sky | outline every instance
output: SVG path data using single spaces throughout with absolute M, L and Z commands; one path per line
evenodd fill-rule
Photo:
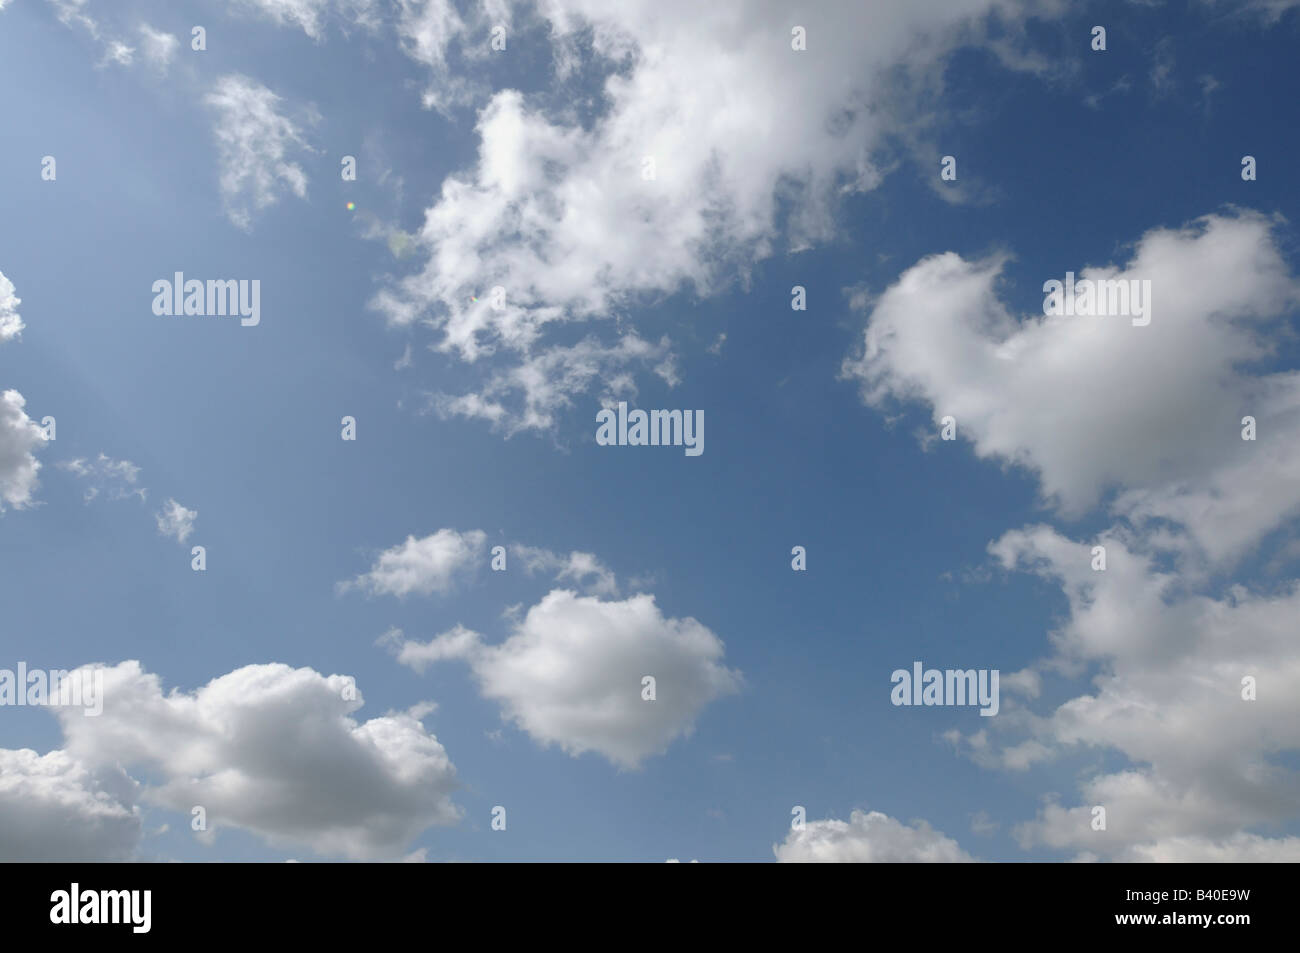
M 541 0 L 0 0 L 0 859 L 103 861 L 1147 862 L 1300 860 L 1300 209 L 1295 186 L 1298 0 L 765 2 Z M 599 414 L 621 406 L 702 420 L 702 442 L 641 447 L 599 435 Z M 1127 308 L 1049 314 L 1049 282 L 1133 288 Z M 915 665 L 996 683 L 995 705 L 906 688 Z M 101 710 L 33 695 L 19 668 L 97 686 Z M 201 282 L 191 313 L 173 313 L 175 275 Z M 227 280 L 244 289 L 244 311 L 208 304 Z

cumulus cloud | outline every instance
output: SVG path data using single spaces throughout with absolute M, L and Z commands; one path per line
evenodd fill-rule
M 0 392 L 0 515 L 5 511 L 5 505 L 18 509 L 31 505 L 33 494 L 38 485 L 38 475 L 41 465 L 34 455 L 48 443 L 43 429 L 25 412 L 26 400 L 17 390 L 10 389 Z M 21 300 L 16 296 L 14 284 L 0 272 L 0 344 L 19 339 L 25 326 L 17 310 Z
M 437 636 L 427 643 L 407 641 L 401 629 L 390 629 L 378 642 L 390 646 L 397 661 L 422 674 L 430 664 L 446 660 L 466 658 L 478 650 L 481 639 L 479 634 L 458 624 L 452 629 Z
M 1273 842 L 1238 837 L 1246 830 L 1282 823 L 1300 813 L 1300 775 L 1278 758 L 1300 748 L 1300 653 L 1294 640 L 1294 620 L 1300 616 L 1300 581 L 1277 593 L 1258 594 L 1236 585 L 1218 597 L 1188 590 L 1182 576 L 1160 570 L 1150 556 L 1134 552 L 1120 533 L 1103 535 L 1108 569 L 1095 573 L 1090 567 L 1091 542 L 1078 543 L 1045 526 L 1007 533 L 990 547 L 1004 567 L 1035 573 L 1058 584 L 1068 600 L 1069 616 L 1052 636 L 1057 667 L 1073 662 L 1100 667 L 1090 692 L 1069 699 L 1046 716 L 1029 722 L 1033 756 L 1023 762 L 1024 744 L 1004 749 L 993 743 L 983 757 L 1019 768 L 1077 749 L 1116 750 L 1134 767 L 1086 779 L 1077 808 L 1049 803 L 1036 819 L 1016 829 L 1022 843 L 1066 847 L 1132 861 L 1200 850 L 1203 857 L 1249 845 L 1254 852 L 1295 851 L 1296 838 Z M 1092 806 L 1107 808 L 1107 830 L 1092 831 Z M 1245 700 L 1243 678 L 1256 681 L 1256 699 Z
M 17 310 L 22 300 L 16 296 L 13 282 L 0 271 L 0 343 L 18 339 L 25 326 Z
M 1136 327 L 1125 317 L 1012 316 L 997 294 L 1004 257 L 972 262 L 950 252 L 929 257 L 909 269 L 876 302 L 866 329 L 863 350 L 844 363 L 844 373 L 860 382 L 865 401 L 879 408 L 902 399 L 929 403 L 936 420 L 950 414 L 979 456 L 1026 467 L 1038 475 L 1044 496 L 1066 516 L 1079 517 L 1113 491 L 1112 512 L 1142 523 L 1172 521 L 1180 527 L 1183 551 L 1193 546 L 1217 561 L 1237 557 L 1280 519 L 1300 512 L 1300 373 L 1258 374 L 1251 366 L 1273 352 L 1271 334 L 1300 301 L 1300 285 L 1280 256 L 1273 219 L 1251 212 L 1206 216 L 1182 229 L 1154 229 L 1142 237 L 1126 265 L 1075 269 L 1065 262 L 1057 279 L 1074 269 L 1080 278 L 1151 281 L 1151 324 Z M 1260 436 L 1254 443 L 1241 440 L 1241 417 L 1257 419 Z
M 843 365 L 873 407 L 914 400 L 929 404 L 935 418 L 951 413 L 978 455 L 1026 468 L 1038 477 L 1046 500 L 1067 518 L 1107 509 L 1116 522 L 1095 536 L 1077 540 L 1046 524 L 1009 531 L 989 545 L 991 555 L 1005 570 L 1034 574 L 1060 588 L 1069 612 L 1050 634 L 1050 654 L 1030 669 L 1091 678 L 1089 687 L 1043 714 L 1016 705 L 993 727 L 946 736 L 982 764 L 1022 771 L 1074 751 L 1120 756 L 1119 765 L 1083 777 L 1075 807 L 1050 795 L 1037 817 L 1013 829 L 1021 845 L 1073 849 L 1079 859 L 1117 860 L 1294 858 L 1297 838 L 1267 836 L 1300 812 L 1300 778 L 1285 758 L 1300 747 L 1300 653 L 1292 636 L 1300 602 L 1300 581 L 1264 589 L 1224 580 L 1223 572 L 1280 528 L 1289 537 L 1300 512 L 1300 373 L 1268 370 L 1276 339 L 1300 302 L 1300 287 L 1278 250 L 1280 222 L 1250 211 L 1232 211 L 1143 235 L 1123 265 L 1077 269 L 1079 277 L 1151 281 L 1151 323 L 1135 327 L 1127 317 L 1013 317 L 997 295 L 1002 258 L 972 263 L 950 253 L 927 258 L 908 271 L 874 303 L 861 351 Z M 1025 672 L 1015 682 L 1029 704 L 1040 695 L 1041 680 Z M 1257 440 L 1242 440 L 1242 418 L 1256 417 Z M 1091 828 L 1095 806 L 1106 808 L 1106 830 Z M 1093 545 L 1105 547 L 1105 571 L 1094 569 Z
M 184 543 L 192 532 L 199 511 L 189 509 L 172 499 L 168 499 L 163 509 L 155 515 L 158 531 L 161 535 L 173 537 L 180 543 Z
M 33 494 L 38 484 L 38 475 L 41 465 L 34 455 L 48 443 L 42 428 L 26 414 L 24 397 L 17 390 L 5 390 L 0 395 L 0 513 L 4 513 L 5 505 L 18 509 L 31 505 Z
M 446 178 L 418 236 L 425 267 L 378 294 L 373 304 L 394 324 L 431 326 L 441 351 L 469 363 L 487 358 L 484 383 L 445 407 L 489 420 L 507 432 L 554 427 L 553 409 L 596 386 L 607 386 L 625 369 L 571 360 L 571 325 L 623 315 L 630 304 L 682 292 L 704 297 L 746 278 L 753 263 L 785 247 L 804 248 L 833 234 L 836 203 L 847 192 L 873 189 L 882 179 L 888 135 L 926 111 L 895 108 L 900 90 L 941 85 L 940 65 L 953 47 L 986 41 L 984 30 L 995 20 L 1003 37 L 995 45 L 1007 64 L 1024 65 L 1010 50 L 1025 20 L 1036 12 L 1056 13 L 1058 3 L 929 0 L 816 6 L 799 14 L 810 44 L 806 53 L 791 49 L 791 17 L 773 0 L 700 6 L 688 0 L 558 0 L 539 6 L 556 64 L 552 88 L 535 96 L 504 89 L 487 97 L 478 115 L 479 150 L 476 165 Z M 428 103 L 464 99 L 468 88 L 444 68 L 449 55 L 483 39 L 481 26 L 509 12 L 476 7 L 473 30 L 450 2 L 404 0 L 401 30 L 409 54 L 430 67 L 434 85 Z M 621 328 L 592 331 L 597 350 L 627 333 Z M 572 79 L 581 74 L 605 78 L 595 96 Z M 500 286 L 505 301 L 490 302 L 484 292 Z M 550 109 L 557 93 L 569 108 Z M 911 83 L 894 83 L 902 71 L 911 73 Z
M 833 819 L 806 822 L 802 830 L 791 830 L 782 844 L 772 846 L 778 862 L 861 863 L 940 863 L 973 862 L 974 858 L 961 849 L 956 841 L 933 829 L 925 821 L 915 821 L 909 826 L 880 812 L 866 812 L 854 810 L 848 822 Z
M 420 670 L 429 663 L 458 657 L 467 661 L 485 697 L 501 703 L 502 715 L 542 745 L 556 744 L 574 757 L 591 750 L 623 768 L 636 768 L 646 757 L 663 753 L 674 740 L 690 733 L 700 712 L 712 701 L 740 689 L 741 674 L 723 666 L 724 643 L 696 619 L 664 618 L 652 595 L 640 595 L 621 601 L 608 601 L 555 589 L 533 606 L 504 643 L 487 646 L 476 633 L 459 626 L 425 644 L 397 641 L 392 645 L 400 661 Z M 642 677 L 654 676 L 657 696 L 651 701 L 642 698 Z
M 482 559 L 487 536 L 479 529 L 463 533 L 446 528 L 419 539 L 409 535 L 405 542 L 380 553 L 369 571 L 350 581 L 338 584 L 341 591 L 357 588 L 373 595 L 392 595 L 403 597 L 413 594 L 429 595 L 435 592 L 446 593 Z
M 1212 842 L 1204 838 L 1188 837 L 1169 838 L 1153 844 L 1136 845 L 1116 859 L 1129 862 L 1174 863 L 1295 863 L 1300 860 L 1300 837 L 1269 838 L 1239 832 L 1219 842 Z
M 408 851 L 410 840 L 429 826 L 454 823 L 460 815 L 450 796 L 456 786 L 455 771 L 442 745 L 409 713 L 390 714 L 359 723 L 352 716 L 364 703 L 350 678 L 275 664 L 247 666 L 217 678 L 194 692 L 164 692 L 159 678 L 131 661 L 103 669 L 105 706 L 101 716 L 89 718 L 72 709 L 54 708 L 65 736 L 65 749 L 54 763 L 64 767 L 69 759 L 91 772 L 116 765 L 145 772 L 139 786 L 141 800 L 188 814 L 196 804 L 205 807 L 210 833 L 221 827 L 235 827 L 257 834 L 273 844 L 311 848 L 321 854 L 361 859 L 395 859 Z M 80 768 L 62 767 L 63 771 L 81 779 Z
M 0 857 L 7 862 L 119 862 L 132 858 L 141 837 L 141 817 L 133 801 L 134 783 L 110 767 L 95 773 L 65 751 L 52 751 L 42 756 L 30 749 L 10 750 L 0 749 Z
M 408 536 L 405 542 L 379 553 L 369 571 L 338 585 L 340 591 L 360 589 L 373 595 L 426 595 L 449 592 L 485 560 L 487 534 L 481 530 L 460 531 L 445 528 L 422 538 Z M 606 596 L 618 594 L 617 575 L 594 554 L 580 551 L 562 554 L 544 548 L 513 543 L 508 546 L 509 556 L 518 561 L 527 575 L 545 574 L 557 581 L 574 583 L 590 594 Z
M 213 130 L 219 153 L 220 185 L 229 219 L 239 228 L 248 229 L 255 214 L 277 202 L 283 188 L 300 198 L 306 198 L 307 178 L 302 168 L 290 159 L 291 154 L 310 150 L 300 125 L 283 113 L 281 98 L 263 85 L 248 77 L 232 74 L 221 78 L 203 101 L 217 114 Z

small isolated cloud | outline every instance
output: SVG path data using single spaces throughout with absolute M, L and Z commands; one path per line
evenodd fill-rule
M 47 440 L 41 427 L 26 414 L 24 397 L 17 390 L 7 390 L 0 394 L 0 513 L 4 512 L 5 504 L 19 510 L 32 504 L 32 495 L 38 484 L 38 475 L 41 465 L 34 454 L 46 445 Z
M 458 624 L 452 629 L 437 636 L 428 643 L 422 643 L 405 640 L 400 629 L 392 629 L 379 641 L 390 646 L 398 662 L 422 674 L 431 663 L 457 658 L 465 658 L 479 648 L 480 637 L 477 633 Z
M 539 572 L 550 573 L 556 581 L 568 581 L 583 588 L 588 594 L 606 596 L 616 595 L 618 590 L 616 575 L 593 554 L 575 551 L 565 555 L 542 548 L 515 544 L 510 547 L 511 555 L 523 563 L 526 572 L 531 575 Z
M 146 60 L 156 69 L 164 73 L 168 70 L 179 46 L 179 41 L 177 37 L 169 33 L 157 30 L 147 24 L 141 24 L 139 31 L 142 38 L 141 46 Z
M 916 820 L 911 827 L 878 811 L 866 812 L 854 810 L 848 822 L 833 819 L 807 822 L 802 830 L 791 830 L 782 844 L 772 846 L 778 862 L 863 863 L 966 863 L 975 861 L 956 841 L 933 829 L 925 821 Z
M 247 230 L 255 213 L 275 204 L 284 188 L 303 199 L 307 193 L 307 178 L 301 166 L 290 160 L 291 153 L 309 150 L 300 126 L 280 111 L 282 99 L 257 81 L 233 73 L 221 78 L 203 101 L 218 115 L 213 130 L 218 147 L 220 166 L 220 186 L 229 219 L 238 227 Z
M 173 499 L 168 499 L 161 511 L 155 515 L 159 533 L 165 536 L 173 537 L 180 543 L 184 543 L 193 530 L 194 522 L 198 514 L 197 510 L 190 510 Z
M 651 595 L 638 595 L 623 601 L 606 601 L 556 589 L 531 608 L 504 644 L 487 646 L 476 633 L 459 626 L 425 644 L 397 641 L 392 647 L 399 658 L 416 669 L 435 661 L 460 658 L 468 663 L 485 697 L 501 703 L 502 715 L 542 745 L 556 744 L 573 757 L 592 750 L 622 768 L 635 768 L 647 757 L 665 752 L 673 740 L 690 733 L 699 714 L 711 701 L 739 690 L 742 675 L 722 665 L 724 646 L 717 636 L 695 619 L 664 618 Z M 643 699 L 643 678 L 655 678 L 655 700 Z
M 413 594 L 429 595 L 435 592 L 445 593 L 476 564 L 482 560 L 487 535 L 478 529 L 461 533 L 453 529 L 445 528 L 419 539 L 409 535 L 405 542 L 380 553 L 369 571 L 350 581 L 338 584 L 340 592 L 356 588 L 373 595 L 392 595 L 403 597 Z
M 1175 56 L 1172 38 L 1164 37 L 1156 45 L 1153 55 L 1152 65 L 1149 76 L 1152 98 L 1157 99 L 1168 97 L 1176 88 L 1177 84 L 1174 78 Z
M 16 296 L 13 282 L 0 271 L 0 343 L 18 339 L 25 326 L 17 310 L 22 300 Z
M 126 460 L 114 460 L 101 452 L 94 460 L 79 458 L 58 463 L 58 468 L 70 473 L 87 484 L 84 494 L 85 501 L 89 502 L 103 494 L 107 498 L 116 500 L 134 496 L 143 501 L 147 498 L 147 489 L 137 486 L 140 468 Z

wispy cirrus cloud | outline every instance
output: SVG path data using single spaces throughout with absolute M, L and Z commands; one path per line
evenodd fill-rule
M 256 214 L 277 203 L 285 190 L 301 199 L 306 197 L 308 181 L 304 169 L 291 157 L 310 150 L 303 127 L 315 121 L 314 113 L 308 112 L 296 120 L 284 111 L 284 101 L 264 85 L 246 76 L 232 74 L 221 77 L 203 101 L 216 115 L 213 134 L 217 144 L 220 167 L 220 186 L 229 220 L 241 229 L 249 229 Z

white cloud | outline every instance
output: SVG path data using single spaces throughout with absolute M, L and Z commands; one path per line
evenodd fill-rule
M 664 618 L 651 595 L 638 595 L 623 601 L 606 601 L 555 589 L 533 606 L 504 643 L 486 646 L 476 634 L 459 626 L 426 644 L 408 643 L 396 645 L 398 656 L 417 669 L 432 661 L 461 657 L 469 664 L 485 697 L 501 703 L 503 716 L 543 745 L 556 744 L 574 757 L 592 750 L 620 767 L 635 768 L 647 757 L 664 752 L 674 740 L 690 733 L 699 714 L 709 702 L 739 690 L 741 674 L 723 666 L 724 645 L 709 629 L 693 619 Z M 642 678 L 648 675 L 656 679 L 656 700 L 642 700 Z
M 173 537 L 180 543 L 184 543 L 193 530 L 194 522 L 198 514 L 197 510 L 188 509 L 173 499 L 168 499 L 163 508 L 155 516 L 159 533 L 165 536 Z
M 479 649 L 480 639 L 479 634 L 458 624 L 452 629 L 437 636 L 427 643 L 422 643 L 405 640 L 401 629 L 392 629 L 379 641 L 391 647 L 398 662 L 420 673 L 424 672 L 430 664 L 441 661 L 466 658 Z
M 18 339 L 25 326 L 17 310 L 22 300 L 16 296 L 13 282 L 0 271 L 0 343 Z
M 848 822 L 833 819 L 807 822 L 802 830 L 791 830 L 782 844 L 772 846 L 778 862 L 859 863 L 939 863 L 972 862 L 973 858 L 958 846 L 956 841 L 933 829 L 925 821 L 915 821 L 911 827 L 880 812 L 865 812 L 854 810 Z
M 105 42 L 105 56 L 104 63 L 111 62 L 123 66 L 129 66 L 133 64 L 134 60 L 135 49 L 127 44 L 119 40 L 110 40 Z
M 116 460 L 101 452 L 94 460 L 79 458 L 58 463 L 58 467 L 87 482 L 84 498 L 87 503 L 106 492 L 109 498 L 115 500 L 134 496 L 143 501 L 147 498 L 147 489 L 137 486 L 140 468 L 127 460 Z
M 482 61 L 493 55 L 488 40 L 496 26 L 511 28 L 513 24 L 512 8 L 516 0 L 483 0 L 479 3 L 457 5 L 451 0 L 398 0 L 400 11 L 396 24 L 400 44 L 407 56 L 429 69 L 430 81 L 422 97 L 423 105 L 449 115 L 453 107 L 471 105 L 487 96 L 490 88 L 487 83 L 470 75 L 465 67 L 475 61 Z M 453 69 L 448 59 L 453 47 L 461 58 L 458 69 Z
M 448 592 L 485 560 L 487 534 L 481 530 L 460 531 L 444 528 L 423 538 L 408 536 L 404 542 L 380 553 L 367 572 L 338 586 L 340 591 L 360 589 L 374 595 L 425 595 Z M 616 575 L 595 554 L 576 551 L 566 554 L 522 544 L 509 544 L 509 553 L 529 576 L 544 572 L 554 580 L 572 582 L 591 594 L 607 596 L 617 594 L 618 587 Z
M 0 749 L 0 856 L 7 862 L 120 862 L 131 858 L 141 837 L 141 819 L 132 799 L 134 784 L 112 768 L 96 773 L 63 751 L 52 751 L 42 756 L 29 749 L 12 750 Z
M 1095 573 L 1090 566 L 1091 543 L 1078 543 L 1042 526 L 1007 533 L 989 548 L 1006 567 L 1031 572 L 1059 584 L 1069 603 L 1069 616 L 1051 638 L 1057 655 L 1047 663 L 1066 671 L 1099 665 L 1090 692 L 1067 700 L 1048 716 L 1027 722 L 1033 748 L 1028 760 L 1018 761 L 1025 744 L 989 749 L 980 760 L 1019 768 L 1078 747 L 1120 752 L 1133 767 L 1085 779 L 1079 807 L 1046 806 L 1037 819 L 1016 829 L 1022 843 L 1066 847 L 1122 859 L 1157 859 L 1174 844 L 1202 845 L 1207 857 L 1247 829 L 1284 822 L 1300 813 L 1300 775 L 1276 760 L 1281 753 L 1300 749 L 1300 651 L 1295 642 L 1295 619 L 1300 617 L 1300 582 L 1276 594 L 1257 594 L 1235 585 L 1219 598 L 1188 591 L 1183 576 L 1158 570 L 1152 558 L 1129 548 L 1138 539 L 1113 531 L 1099 538 L 1107 550 L 1107 570 Z M 1295 850 L 1294 840 L 1250 842 L 1259 850 Z M 1092 806 L 1107 808 L 1107 831 L 1092 831 Z M 1243 677 L 1257 679 L 1257 700 L 1243 700 Z
M 972 441 L 977 455 L 1027 467 L 1039 476 L 1043 492 L 1067 516 L 1078 517 L 1115 489 L 1122 489 L 1111 510 L 1141 523 L 1173 519 L 1187 536 L 1178 548 L 1195 547 L 1214 560 L 1235 558 L 1286 515 L 1300 512 L 1300 373 L 1258 375 L 1248 365 L 1270 353 L 1277 320 L 1300 304 L 1300 283 L 1290 274 L 1278 250 L 1273 221 L 1251 211 L 1206 217 L 1182 229 L 1156 229 L 1142 236 L 1126 266 L 1076 269 L 1064 261 L 1056 280 L 1072 269 L 1081 277 L 1151 280 L 1151 324 L 1140 328 L 1124 317 L 1013 317 L 996 294 L 1004 258 L 970 262 L 951 252 L 926 258 L 905 272 L 874 304 L 861 356 L 844 362 L 845 374 L 861 381 L 865 401 L 880 408 L 895 400 L 921 400 L 931 405 L 934 417 L 955 416 L 958 436 Z M 1254 443 L 1241 440 L 1241 417 L 1256 416 L 1261 437 Z
M 48 0 L 63 24 L 68 27 L 79 26 L 87 32 L 103 49 L 104 57 L 99 66 L 113 63 L 123 66 L 131 66 L 134 59 L 134 49 L 120 39 L 105 36 L 99 22 L 87 12 L 90 5 L 88 0 Z
M 395 713 L 358 723 L 352 716 L 364 703 L 348 678 L 275 664 L 247 666 L 215 679 L 193 693 L 163 691 L 159 678 L 132 661 L 104 669 L 104 713 L 86 718 L 76 709 L 54 709 L 64 731 L 66 755 L 91 769 L 115 765 L 146 770 L 151 781 L 140 783 L 141 798 L 188 815 L 195 804 L 205 807 L 210 831 L 227 826 L 250 831 L 272 844 L 308 847 L 322 854 L 361 859 L 395 859 L 408 851 L 410 840 L 430 825 L 455 823 L 460 813 L 451 800 L 456 773 L 441 744 L 411 714 Z
M 553 409 L 611 377 L 606 368 L 550 357 L 573 340 L 557 340 L 559 326 L 622 315 L 629 304 L 682 291 L 705 297 L 747 276 L 754 262 L 772 254 L 780 242 L 799 249 L 834 233 L 834 209 L 844 192 L 873 188 L 881 179 L 879 152 L 899 122 L 919 123 L 920 110 L 894 109 L 901 86 L 932 89 L 941 82 L 940 64 L 953 46 L 981 42 L 991 13 L 1013 38 L 1031 11 L 1059 11 L 1059 4 L 930 0 L 810 7 L 798 17 L 808 32 L 808 51 L 791 50 L 791 16 L 775 1 L 703 5 L 685 0 L 554 0 L 540 7 L 559 67 L 554 87 L 574 108 L 550 112 L 517 90 L 497 91 L 478 113 L 479 153 L 475 167 L 446 178 L 418 237 L 428 259 L 422 270 L 376 296 L 374 304 L 394 323 L 426 322 L 440 335 L 439 349 L 469 363 L 496 353 L 483 390 L 473 389 L 449 409 L 490 420 L 507 431 L 554 426 Z M 451 49 L 484 47 L 480 19 L 471 30 L 446 0 L 421 4 L 405 0 L 403 26 L 409 54 L 432 68 L 432 105 L 473 94 L 460 71 L 452 78 L 444 67 Z M 598 96 L 569 85 L 577 56 L 606 79 Z M 506 289 L 506 306 L 494 310 L 482 295 L 496 285 Z M 894 68 L 912 72 L 911 84 L 891 83 Z M 643 157 L 655 158 L 655 179 L 643 179 Z M 781 227 L 778 207 L 792 210 Z M 1003 41 L 998 54 L 1015 62 Z
M 142 45 L 145 58 L 152 66 L 164 74 L 170 66 L 179 47 L 179 41 L 177 37 L 169 33 L 157 30 L 147 24 L 140 24 L 139 31 L 142 37 Z
M 82 26 L 93 36 L 98 37 L 99 32 L 97 23 L 85 12 L 89 0 L 48 0 L 49 4 L 53 7 L 61 22 L 69 26 L 76 23 Z
M 554 426 L 556 412 L 571 406 L 575 393 L 584 393 L 598 383 L 602 388 L 601 405 L 610 405 L 621 399 L 635 400 L 636 389 L 630 368 L 671 365 L 672 357 L 667 338 L 654 345 L 630 332 L 611 345 L 603 345 L 592 336 L 572 345 L 547 347 L 506 368 L 490 373 L 479 392 L 456 396 L 432 394 L 431 406 L 444 419 L 455 416 L 483 419 L 511 434 L 527 429 L 544 430 Z M 480 347 L 472 336 L 465 340 L 467 352 L 479 357 Z M 517 396 L 522 405 L 513 413 L 506 403 Z
M 1149 845 L 1136 845 L 1119 859 L 1128 862 L 1188 863 L 1300 863 L 1300 837 L 1269 838 L 1239 832 L 1217 843 L 1203 838 L 1171 838 Z
M 239 5 L 258 13 L 280 25 L 296 26 L 314 40 L 322 39 L 326 19 L 334 12 L 345 22 L 351 22 L 366 26 L 373 26 L 377 24 L 376 0 L 239 0 Z
M 450 0 L 399 0 L 400 8 L 397 30 L 403 49 L 411 58 L 429 68 L 436 79 L 423 95 L 425 108 L 435 108 L 445 111 L 450 105 L 467 103 L 474 87 L 462 76 L 453 78 L 447 68 L 446 53 L 450 41 L 464 32 L 466 24 Z
M 1300 373 L 1265 369 L 1286 319 L 1300 303 L 1300 286 L 1279 252 L 1279 222 L 1246 210 L 1205 217 L 1184 228 L 1151 230 L 1138 241 L 1127 264 L 1044 275 L 1151 280 L 1151 324 L 1135 328 L 1128 318 L 1012 316 L 996 293 L 1002 259 L 970 263 L 951 253 L 926 258 L 874 301 L 861 355 L 844 363 L 871 406 L 918 399 L 930 405 L 935 419 L 951 413 L 978 455 L 1025 467 L 1039 478 L 1044 497 L 1070 518 L 1108 509 L 1117 522 L 1091 539 L 1073 539 L 1046 525 L 1008 531 L 988 548 L 1005 569 L 1034 574 L 1060 587 L 1070 612 L 1050 635 L 1051 654 L 1007 682 L 1029 704 L 1042 693 L 1038 671 L 1091 679 L 1087 689 L 1042 715 L 1016 703 L 992 726 L 965 737 L 955 730 L 945 735 L 983 765 L 1021 771 L 1073 751 L 1122 759 L 1118 766 L 1086 772 L 1073 808 L 1050 796 L 1037 817 L 1013 829 L 1022 845 L 1076 850 L 1078 858 L 1117 860 L 1295 858 L 1298 839 L 1266 836 L 1300 813 L 1300 776 L 1286 765 L 1285 754 L 1300 749 L 1300 651 L 1294 641 L 1294 620 L 1300 616 L 1300 581 L 1270 588 L 1224 582 L 1221 572 L 1300 514 Z M 1258 421 L 1258 440 L 1241 440 L 1241 418 L 1249 414 Z M 1093 807 L 1106 808 L 1106 831 L 1092 830 Z M 1093 545 L 1105 546 L 1105 571 L 1093 571 Z M 1242 699 L 1245 677 L 1257 679 L 1257 700 Z
M 419 539 L 409 535 L 405 542 L 380 553 L 369 571 L 349 582 L 339 583 L 340 591 L 359 588 L 373 595 L 392 595 L 403 597 L 413 594 L 429 595 L 435 592 L 445 593 L 482 559 L 487 534 L 477 529 L 463 533 L 445 528 Z
M 618 591 L 616 575 L 593 554 L 575 551 L 565 555 L 542 548 L 515 544 L 510 547 L 510 554 L 523 563 L 525 571 L 531 575 L 539 572 L 550 573 L 557 581 L 568 581 L 582 587 L 588 594 L 604 596 L 616 595 Z
M 41 465 L 34 454 L 46 445 L 47 441 L 42 428 L 26 414 L 24 397 L 13 389 L 0 392 L 0 514 L 4 511 L 5 504 L 15 508 L 23 508 L 32 504 L 32 495 L 38 484 L 38 475 Z
M 300 126 L 280 111 L 282 99 L 257 81 L 241 75 L 228 75 L 221 78 L 203 101 L 218 114 L 214 129 L 221 164 L 220 183 L 228 217 L 238 228 L 249 229 L 254 214 L 276 203 L 283 187 L 300 198 L 306 198 L 307 178 L 301 166 L 290 160 L 290 153 L 309 150 Z
M 240 5 L 257 11 L 281 25 L 289 24 L 301 29 L 311 38 L 319 38 L 321 31 L 321 23 L 331 4 L 331 0 L 239 0 Z

